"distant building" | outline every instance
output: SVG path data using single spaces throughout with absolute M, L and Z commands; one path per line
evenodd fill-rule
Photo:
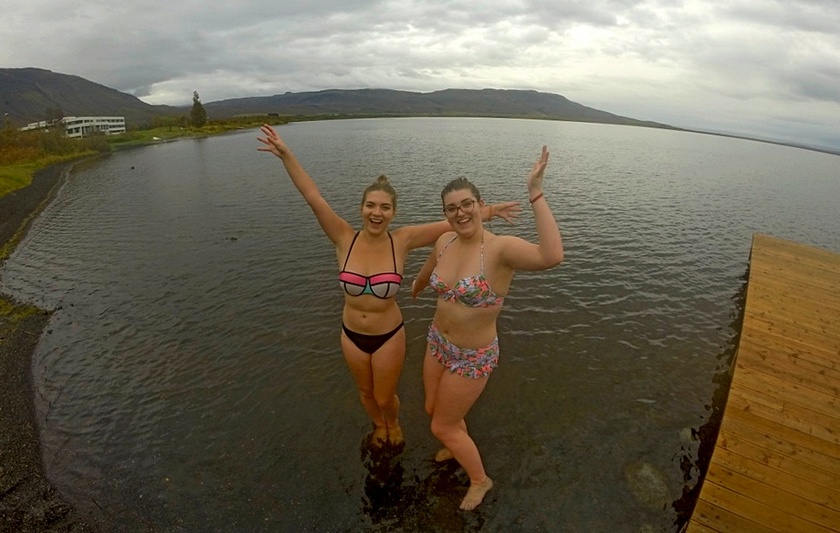
M 78 138 L 87 136 L 91 134 L 99 132 L 109 135 L 126 132 L 125 121 L 125 117 L 71 117 L 63 117 L 59 122 L 64 126 L 66 136 L 72 138 Z M 46 128 L 50 126 L 49 122 L 43 121 L 31 123 L 21 129 L 21 131 L 25 131 Z

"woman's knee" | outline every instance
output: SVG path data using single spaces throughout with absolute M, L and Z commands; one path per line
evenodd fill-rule
M 433 435 L 440 440 L 444 441 L 454 433 L 459 430 L 459 426 L 456 424 L 446 424 L 433 417 L 431 423 L 430 428 Z
M 360 397 L 363 402 L 376 402 L 376 397 L 375 399 L 374 391 L 366 388 L 359 387 L 358 389 Z
M 380 393 L 376 393 L 371 395 L 379 408 L 384 409 L 391 408 L 398 401 L 396 394 L 388 392 L 384 394 Z
M 430 400 L 426 400 L 424 404 L 425 411 L 426 413 L 429 417 L 433 417 L 434 413 L 434 402 Z

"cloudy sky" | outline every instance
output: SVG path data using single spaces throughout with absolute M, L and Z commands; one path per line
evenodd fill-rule
M 452 88 L 530 89 L 559 94 L 579 103 L 621 115 L 695 129 L 840 148 L 840 0 L 248 0 L 136 0 L 4 0 L 0 30 L 0 68 L 37 67 L 78 76 L 132 94 L 151 104 L 188 105 L 195 89 L 205 103 L 223 99 L 335 88 L 385 88 L 423 92 Z

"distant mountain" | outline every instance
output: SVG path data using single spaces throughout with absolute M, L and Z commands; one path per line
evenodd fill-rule
M 222 100 L 203 104 L 210 117 L 223 118 L 241 115 L 330 116 L 473 116 L 535 118 L 669 128 L 677 129 L 667 125 L 624 117 L 578 104 L 560 95 L 533 91 L 486 89 L 481 90 L 449 89 L 428 93 L 423 93 L 382 89 L 330 90 Z M 66 116 L 108 115 L 125 116 L 128 129 L 148 125 L 156 116 L 187 116 L 191 107 L 152 106 L 133 96 L 78 77 L 36 68 L 17 69 L 0 69 L 0 114 L 6 115 L 18 126 L 50 118 L 50 113 L 59 110 Z
M 266 97 L 255 97 L 223 100 L 204 104 L 209 116 L 230 116 L 275 113 L 282 115 L 383 115 L 412 116 L 480 116 L 534 118 L 672 128 L 667 125 L 624 117 L 578 104 L 560 95 L 533 91 L 488 89 L 479 90 L 449 89 L 426 93 L 411 92 L 383 89 L 339 90 L 334 89 L 314 92 L 288 93 Z
M 182 115 L 186 112 L 178 107 L 164 106 L 153 106 L 144 102 L 133 96 L 78 77 L 35 68 L 24 68 L 20 69 L 0 69 L 0 115 L 7 115 L 15 125 L 20 126 L 49 118 L 50 111 L 58 109 L 66 116 L 125 116 L 128 128 L 148 124 L 155 116 L 170 115 Z

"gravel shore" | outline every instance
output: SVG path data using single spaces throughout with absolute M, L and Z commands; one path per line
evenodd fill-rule
M 36 421 L 31 370 L 32 355 L 49 320 L 49 313 L 14 302 L 0 286 L 0 532 L 32 533 L 75 532 L 94 532 L 94 528 L 77 514 L 74 508 L 63 500 L 45 477 Z M 62 163 L 37 172 L 29 186 L 0 198 L 0 247 L 7 244 L 14 246 L 28 229 L 31 222 L 56 193 L 71 165 Z

